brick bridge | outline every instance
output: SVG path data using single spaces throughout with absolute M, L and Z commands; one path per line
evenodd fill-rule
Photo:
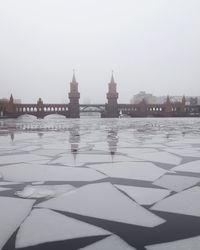
M 135 117 L 200 117 L 200 105 L 186 105 L 186 101 L 184 95 L 181 102 L 171 102 L 169 97 L 167 97 L 166 102 L 162 104 L 147 104 L 144 100 L 138 104 L 118 104 L 117 84 L 115 82 L 112 74 L 111 80 L 108 84 L 107 103 L 103 104 L 79 104 L 80 94 L 78 90 L 78 84 L 75 77 L 75 73 L 70 84 L 70 91 L 68 95 L 69 99 L 69 103 L 65 104 L 60 104 L 44 103 L 40 97 L 36 104 L 19 104 L 15 103 L 12 94 L 10 97 L 9 101 L 0 101 L 0 118 L 16 118 L 22 115 L 27 114 L 33 115 L 39 118 L 43 118 L 48 115 L 55 114 L 59 114 L 64 116 L 68 118 L 80 118 L 80 112 L 99 112 L 103 118 L 114 118 L 126 116 Z

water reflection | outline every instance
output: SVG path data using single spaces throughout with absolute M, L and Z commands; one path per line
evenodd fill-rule
M 14 141 L 15 135 L 13 131 L 10 132 L 10 136 L 12 143 Z
M 112 129 L 108 131 L 107 137 L 108 149 L 110 154 L 112 158 L 112 161 L 114 161 L 114 155 L 115 155 L 117 151 L 117 147 L 119 140 L 118 134 L 118 130 L 116 129 Z
M 74 160 L 75 163 L 76 161 L 77 155 L 79 150 L 80 136 L 80 128 L 79 124 L 75 124 L 69 128 L 69 142 L 71 146 L 71 152 L 73 156 Z

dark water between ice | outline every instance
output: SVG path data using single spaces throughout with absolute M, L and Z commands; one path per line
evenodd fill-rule
M 47 166 L 59 166 L 82 167 L 87 169 L 95 165 L 100 166 L 105 163 L 114 168 L 116 163 L 126 163 L 132 165 L 131 161 L 136 163 L 138 158 L 140 162 L 150 162 L 155 166 L 168 171 L 177 166 L 187 163 L 200 160 L 200 119 L 196 118 L 148 118 L 134 119 L 130 118 L 114 119 L 87 118 L 77 119 L 68 119 L 58 116 L 52 116 L 48 117 L 43 120 L 38 120 L 32 117 L 27 116 L 16 119 L 0 120 L 0 174 L 1 172 L 1 167 L 9 166 L 16 163 L 20 165 L 24 161 L 18 157 L 16 162 L 12 162 L 11 158 L 15 155 L 29 155 L 31 159 L 24 162 L 28 164 L 34 163 L 31 157 L 36 155 L 48 157 L 48 160 L 42 160 L 34 161 Z M 180 212 L 155 211 L 150 209 L 156 202 L 150 205 L 140 204 L 140 206 L 167 221 L 157 226 L 150 227 L 119 222 L 116 217 L 116 220 L 102 219 L 97 212 L 96 218 L 74 212 L 55 210 L 59 213 L 107 230 L 116 235 L 136 249 L 141 250 L 146 250 L 145 246 L 195 237 L 200 235 L 200 214 L 193 212 L 194 205 L 191 203 L 191 214 Z M 168 189 L 163 187 L 155 185 L 154 180 L 149 180 L 135 177 L 114 176 L 111 169 L 111 175 L 102 171 L 101 173 L 105 174 L 105 179 L 90 181 L 81 180 L 77 181 L 71 180 L 66 181 L 46 180 L 44 185 L 49 185 L 70 184 L 77 188 L 88 184 L 109 182 L 113 185 L 122 185 L 134 187 L 159 188 Z M 92 236 L 60 241 L 49 242 L 23 248 L 24 249 L 37 249 L 54 250 L 68 249 L 73 250 L 85 247 L 104 238 L 106 236 Z M 16 192 L 20 191 L 37 180 L 34 181 L 26 180 L 26 174 L 20 182 L 18 178 L 11 180 L 21 183 L 14 185 L 5 186 L 12 189 L 0 192 L 0 196 L 17 198 Z M 193 177 L 200 177 L 200 171 L 174 171 L 172 172 L 167 172 L 166 175 L 173 175 Z M 18 231 L 17 229 L 4 245 L 3 249 L 10 250 L 15 249 L 15 242 Z M 194 187 L 200 187 L 198 182 L 180 190 L 182 191 Z M 36 198 L 36 204 L 40 203 L 50 198 Z M 127 193 L 117 190 L 134 202 L 136 201 L 127 194 Z M 169 188 L 171 196 L 180 193 Z M 8 181 L 4 172 L 0 181 Z M 200 208 L 200 203 L 194 202 L 196 209 Z M 126 210 L 122 207 L 121 211 L 122 217 Z M 185 186 L 184 179 L 181 185 Z M 174 186 L 170 182 L 167 184 Z M 85 200 L 80 200 L 81 204 Z M 180 159 L 180 163 L 176 162 Z M 117 208 L 113 207 L 113 211 Z

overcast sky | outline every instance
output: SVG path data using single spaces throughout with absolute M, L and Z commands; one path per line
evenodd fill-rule
M 142 90 L 158 95 L 200 95 L 200 0 L 195 0 L 0 0 L 0 97 L 9 97 L 12 91 L 14 98 L 21 98 L 23 102 L 34 102 L 41 96 L 45 102 L 68 102 L 69 81 L 71 81 L 73 68 L 75 68 L 82 102 L 89 99 L 94 103 L 106 102 L 107 85 L 110 80 L 112 70 L 114 70 L 114 76 L 118 86 L 119 102 L 128 103 L 133 95 Z

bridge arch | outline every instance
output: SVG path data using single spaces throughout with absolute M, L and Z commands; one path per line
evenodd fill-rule
M 105 106 L 103 105 L 94 105 L 90 104 L 88 105 L 80 105 L 80 112 L 90 112 L 101 113 L 105 111 Z

